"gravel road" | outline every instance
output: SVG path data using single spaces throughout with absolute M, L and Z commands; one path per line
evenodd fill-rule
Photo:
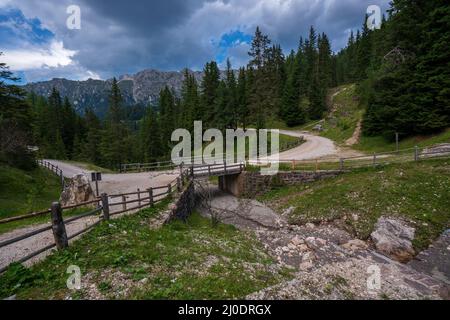
M 333 141 L 327 138 L 326 138 L 312 134 L 306 131 L 302 131 L 280 130 L 280 134 L 288 135 L 293 137 L 304 138 L 305 142 L 295 148 L 279 153 L 278 155 L 270 156 L 269 159 L 275 159 L 279 156 L 279 160 L 309 160 L 323 158 L 334 158 L 356 156 L 362 155 L 361 154 L 353 150 L 337 147 Z
M 99 182 L 99 189 L 100 193 L 114 194 L 134 192 L 138 189 L 143 190 L 153 187 L 163 186 L 168 184 L 178 177 L 178 170 L 173 171 L 118 174 L 102 174 L 103 181 Z M 54 243 L 53 233 L 49 230 L 13 244 L 0 248 L 0 268 L 6 266 L 12 262 L 17 260 L 50 244 Z M 72 178 L 75 174 L 84 173 L 90 178 L 90 171 L 61 161 L 53 160 L 45 160 L 62 169 L 64 177 Z M 98 221 L 98 217 L 94 216 L 80 219 L 66 225 L 66 229 L 68 236 L 72 235 L 81 230 Z M 42 227 L 49 226 L 50 222 L 45 224 L 35 225 L 13 230 L 13 231 L 0 235 L 0 242 L 22 235 Z M 26 264 L 29 265 L 41 259 L 50 253 L 50 250 L 28 261 Z M 111 198 L 110 204 L 121 202 L 122 198 Z M 122 205 L 112 207 L 111 212 L 122 210 Z M 130 200 L 137 199 L 137 196 L 132 196 L 127 198 Z M 159 190 L 154 192 L 156 194 L 164 192 L 166 190 Z M 136 202 L 130 206 L 137 206 Z M 92 185 L 95 191 L 95 184 Z

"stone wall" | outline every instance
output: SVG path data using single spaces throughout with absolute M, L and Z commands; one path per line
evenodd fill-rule
M 268 191 L 275 187 L 288 186 L 311 182 L 328 178 L 335 177 L 344 171 L 319 171 L 315 172 L 295 171 L 290 172 L 280 172 L 272 176 L 266 176 L 262 175 L 258 172 L 244 172 L 237 178 L 236 182 L 240 188 L 240 195 L 242 196 L 251 198 Z
M 193 181 L 189 181 L 186 185 L 181 192 L 174 195 L 172 203 L 169 207 L 170 212 L 170 216 L 168 220 L 179 219 L 186 221 L 189 216 L 192 212 L 195 206 L 195 190 Z

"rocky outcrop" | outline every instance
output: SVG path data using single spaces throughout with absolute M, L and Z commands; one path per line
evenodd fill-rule
M 27 91 L 48 97 L 50 95 L 53 87 L 57 89 L 63 97 L 67 97 L 79 113 L 83 112 L 86 107 L 92 107 L 97 115 L 104 116 L 106 113 L 108 105 L 108 99 L 111 89 L 112 79 L 106 80 L 99 80 L 89 79 L 85 81 L 75 81 L 58 78 L 51 79 L 53 80 L 26 84 L 23 88 Z M 174 91 L 176 95 L 180 95 L 182 86 L 184 79 L 184 71 L 160 71 L 152 69 L 147 69 L 132 75 L 123 75 L 118 78 L 124 105 L 140 104 L 145 105 L 149 103 L 156 103 L 159 97 L 159 92 L 167 86 Z M 202 80 L 203 73 L 199 71 L 189 71 L 190 74 L 194 76 L 198 83 Z M 221 71 L 221 76 L 223 79 L 226 75 L 226 71 Z
M 88 179 L 84 174 L 76 174 L 72 179 L 61 194 L 60 201 L 62 206 L 66 206 L 75 205 L 90 201 L 95 199 L 94 193 Z
M 415 229 L 409 226 L 403 221 L 393 218 L 381 217 L 378 221 L 373 232 L 372 231 L 371 237 L 377 251 L 393 259 L 403 263 L 407 262 L 413 258 L 415 254 L 412 244 L 412 240 L 414 239 Z

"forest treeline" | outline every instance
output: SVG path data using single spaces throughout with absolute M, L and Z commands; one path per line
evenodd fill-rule
M 161 91 L 157 105 L 148 105 L 143 118 L 138 120 L 129 116 L 128 107 L 124 105 L 117 81 L 112 82 L 108 113 L 104 119 L 99 119 L 91 108 L 87 108 L 82 115 L 76 113 L 71 103 L 54 89 L 48 98 L 31 93 L 27 95 L 18 87 L 2 81 L 0 87 L 0 129 L 3 137 L 7 135 L 20 137 L 19 148 L 1 142 L 0 161 L 18 164 L 17 157 L 31 145 L 39 147 L 38 156 L 43 157 L 86 161 L 116 169 L 121 162 L 152 162 L 168 158 L 172 145 L 170 141 L 171 134 L 175 128 L 192 129 L 194 120 L 203 120 L 203 128 L 217 128 L 224 130 L 228 128 L 247 127 L 265 128 L 273 123 L 282 122 L 291 127 L 301 125 L 309 121 L 322 119 L 327 110 L 326 97 L 329 88 L 348 83 L 357 83 L 361 106 L 366 108 L 363 121 L 363 132 L 367 135 L 382 135 L 390 139 L 397 131 L 401 137 L 436 132 L 450 126 L 450 54 L 447 48 L 450 38 L 450 6 L 439 0 L 421 1 L 394 0 L 379 29 L 371 30 L 367 27 L 365 16 L 361 29 L 351 33 L 346 47 L 336 54 L 332 52 L 328 36 L 311 27 L 308 36 L 299 39 L 298 48 L 286 54 L 257 27 L 252 41 L 247 66 L 235 70 L 228 59 L 225 76 L 214 60 L 205 64 L 202 79 L 199 83 L 187 69 L 180 96 L 167 87 Z M 13 81 L 14 77 L 5 64 L 0 64 L 2 79 Z

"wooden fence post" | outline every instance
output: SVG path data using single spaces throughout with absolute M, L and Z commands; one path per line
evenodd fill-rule
M 180 169 L 180 175 L 182 182 L 184 179 L 183 166 L 183 162 L 182 162 L 179 167 Z
M 154 205 L 153 193 L 153 189 L 152 187 L 148 189 L 149 193 L 149 202 L 151 207 L 155 206 Z
M 104 220 L 109 220 L 110 218 L 109 204 L 108 197 L 106 193 L 102 193 L 101 196 L 102 207 Z
M 167 188 L 168 186 L 168 194 L 170 195 L 172 192 L 172 188 L 171 184 L 168 184 Z
M 373 166 L 375 167 L 376 166 L 376 162 L 377 158 L 376 153 L 374 153 L 373 158 Z
M 63 191 L 65 187 L 65 183 L 63 173 L 61 169 L 60 172 L 60 176 L 62 188 Z
M 419 151 L 418 146 L 415 146 L 414 155 L 414 160 L 417 161 L 419 160 Z
M 181 192 L 181 181 L 180 177 L 177 177 L 177 191 L 180 192 Z
M 344 166 L 344 159 L 342 158 L 340 158 L 340 170 L 343 170 Z
M 126 196 L 123 195 L 122 198 L 122 202 L 123 202 L 122 206 L 123 210 L 126 210 L 127 209 L 126 202 Z
M 141 199 L 140 194 L 140 190 L 138 187 L 137 192 L 138 202 L 138 206 L 141 206 Z
M 51 208 L 52 225 L 52 229 L 56 246 L 58 250 L 61 250 L 68 247 L 68 239 L 64 223 L 62 216 L 62 210 L 60 202 L 53 202 Z

